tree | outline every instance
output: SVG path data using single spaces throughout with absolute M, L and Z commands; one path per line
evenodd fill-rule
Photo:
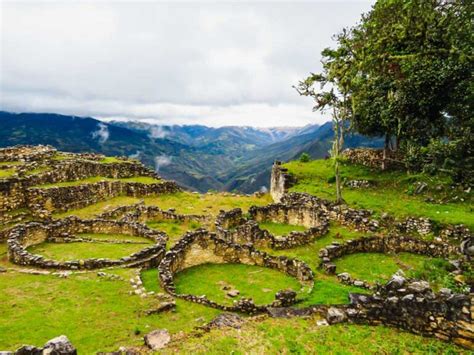
M 332 114 L 334 137 L 331 153 L 334 163 L 336 183 L 336 203 L 343 203 L 340 173 L 340 162 L 342 149 L 343 149 L 345 133 L 348 127 L 347 123 L 352 116 L 351 101 L 348 78 L 349 74 L 352 69 L 348 48 L 342 45 L 337 50 L 327 49 L 323 50 L 322 55 L 323 72 L 318 74 L 311 73 L 308 77 L 299 83 L 295 88 L 300 95 L 313 98 L 315 104 L 312 111 L 323 111 L 330 110 Z M 339 43 L 343 44 L 348 34 L 345 30 L 337 36 Z
M 350 29 L 348 38 L 342 43 L 338 43 L 339 48 L 349 46 L 353 65 L 358 69 L 351 72 L 353 76 L 350 81 L 354 114 L 352 121 L 353 128 L 361 134 L 372 135 L 386 135 L 386 149 L 392 137 L 396 137 L 396 149 L 401 145 L 406 149 L 411 146 L 427 146 L 432 140 L 445 137 L 461 113 L 472 118 L 472 91 L 472 71 L 473 67 L 472 42 L 473 27 L 472 20 L 473 7 L 472 2 L 457 0 L 446 1 L 436 0 L 379 0 L 368 14 L 362 17 L 360 24 Z M 466 126 L 466 117 L 461 126 Z

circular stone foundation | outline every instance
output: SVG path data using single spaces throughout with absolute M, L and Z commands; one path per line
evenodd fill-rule
M 199 230 L 192 233 L 187 233 L 165 256 L 159 266 L 159 276 L 162 287 L 173 296 L 227 311 L 245 312 L 250 314 L 266 311 L 268 307 L 288 306 L 296 302 L 296 292 L 285 290 L 277 292 L 275 299 L 271 304 L 256 306 L 252 299 L 243 298 L 235 302 L 233 306 L 226 306 L 210 300 L 204 295 L 200 296 L 178 293 L 174 281 L 174 276 L 179 272 L 191 267 L 208 263 L 215 264 L 243 264 L 260 266 L 270 268 L 284 273 L 297 279 L 301 285 L 308 292 L 312 291 L 314 276 L 308 265 L 301 261 L 284 257 L 275 257 L 257 250 L 250 246 L 241 245 L 227 242 L 206 230 Z
M 10 232 L 8 238 L 8 256 L 10 261 L 17 264 L 43 268 L 60 269 L 93 269 L 116 266 L 156 266 L 164 256 L 167 237 L 165 233 L 153 230 L 141 224 L 118 221 L 113 221 L 100 219 L 84 220 L 74 217 L 70 217 L 62 220 L 46 223 L 32 222 L 15 227 Z M 84 233 L 122 234 L 150 239 L 154 244 L 128 256 L 117 259 L 92 258 L 77 260 L 60 261 L 44 258 L 43 256 L 30 253 L 26 248 L 45 242 L 70 242 L 76 240 L 76 235 Z

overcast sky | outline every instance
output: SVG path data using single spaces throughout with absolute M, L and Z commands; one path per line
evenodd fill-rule
M 0 102 L 2 110 L 18 112 L 50 112 L 110 119 L 129 119 L 164 124 L 204 124 L 212 126 L 235 125 L 266 126 L 300 126 L 311 123 L 320 123 L 328 119 L 311 111 L 311 101 L 298 96 L 292 86 L 310 72 L 320 70 L 320 51 L 333 43 L 331 35 L 358 21 L 362 12 L 368 12 L 373 1 L 339 1 L 290 3 L 254 2 L 250 3 L 114 2 L 78 2 L 2 1 L 1 6 L 1 41 Z

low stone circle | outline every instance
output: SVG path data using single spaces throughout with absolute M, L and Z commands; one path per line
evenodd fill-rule
M 327 218 L 316 211 L 308 209 L 301 209 L 295 210 L 281 204 L 272 204 L 267 206 L 261 207 L 252 206 L 249 211 L 250 219 L 243 218 L 242 210 L 238 208 L 230 211 L 221 211 L 216 220 L 215 224 L 217 236 L 226 241 L 233 243 L 248 245 L 259 247 L 268 247 L 274 249 L 287 249 L 307 244 L 311 242 L 315 239 L 327 233 L 329 225 Z M 302 232 L 294 231 L 284 236 L 275 236 L 268 231 L 260 228 L 258 222 L 269 221 L 281 223 L 301 224 L 310 229 Z
M 247 313 L 252 314 L 266 311 L 268 307 L 283 306 L 288 306 L 296 301 L 296 292 L 283 290 L 276 294 L 276 299 L 272 304 L 260 306 L 255 304 L 252 299 L 242 299 L 235 302 L 233 306 L 226 306 L 210 300 L 205 295 L 201 296 L 177 293 L 174 281 L 175 274 L 187 268 L 206 263 L 238 263 L 266 267 L 280 271 L 294 277 L 310 290 L 312 289 L 314 280 L 313 272 L 307 264 L 301 261 L 281 256 L 275 257 L 249 246 L 226 242 L 207 230 L 201 229 L 194 232 L 188 232 L 166 253 L 158 268 L 161 285 L 170 295 L 190 301 L 226 311 Z
M 319 251 L 319 256 L 322 260 L 320 266 L 324 270 L 330 274 L 336 274 L 336 265 L 332 262 L 336 259 L 346 255 L 357 253 L 366 253 L 370 252 L 375 253 L 394 254 L 402 252 L 406 252 L 429 256 L 430 257 L 438 257 L 448 259 L 453 256 L 464 259 L 464 255 L 461 252 L 459 246 L 452 245 L 444 243 L 438 243 L 430 242 L 412 237 L 391 235 L 393 236 L 376 236 L 364 237 L 348 241 L 345 243 L 334 242 Z
M 102 219 L 82 220 L 76 217 L 69 217 L 65 219 L 45 223 L 31 222 L 14 227 L 9 233 L 7 242 L 9 260 L 15 264 L 43 268 L 78 270 L 82 269 L 93 269 L 116 266 L 156 266 L 164 256 L 167 236 L 164 232 L 155 231 L 141 224 L 106 220 Z M 78 233 L 118 233 L 141 237 L 149 239 L 155 243 L 131 255 L 114 260 L 102 258 L 91 258 L 82 260 L 58 261 L 47 259 L 42 256 L 30 253 L 26 248 L 44 242 L 72 242 Z

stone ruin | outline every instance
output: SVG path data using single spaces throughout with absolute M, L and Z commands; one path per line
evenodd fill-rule
M 101 155 L 71 155 L 71 160 L 52 161 L 56 151 L 50 147 L 40 147 L 37 152 L 29 146 L 0 150 L 0 161 L 21 160 L 24 164 L 17 175 L 0 181 L 0 210 L 2 223 L 21 222 L 25 215 L 6 213 L 21 207 L 30 207 L 45 218 L 43 222 L 29 222 L 0 232 L 0 239 L 8 237 L 8 257 L 15 264 L 45 268 L 79 270 L 119 266 L 132 267 L 158 267 L 160 284 L 169 295 L 222 310 L 249 314 L 266 313 L 275 317 L 306 316 L 315 313 L 323 315 L 328 325 L 343 322 L 393 326 L 426 336 L 432 336 L 474 349 L 474 334 L 472 314 L 474 309 L 473 294 L 456 294 L 445 288 L 436 294 L 425 281 L 407 279 L 401 274 L 396 274 L 385 286 L 354 279 L 347 272 L 336 275 L 340 282 L 371 290 L 371 294 L 350 293 L 350 305 L 315 305 L 304 308 L 291 307 L 297 302 L 297 292 L 290 290 L 278 291 L 273 302 L 266 305 L 256 305 L 252 299 L 241 298 L 229 306 L 212 301 L 204 295 L 178 294 L 174 282 L 174 276 L 184 269 L 205 263 L 239 263 L 272 268 L 294 277 L 307 289 L 312 290 L 314 279 L 313 271 L 304 262 L 284 257 L 276 257 L 260 251 L 256 247 L 283 249 L 303 245 L 325 234 L 328 230 L 330 220 L 357 230 L 379 234 L 340 243 L 335 242 L 320 250 L 321 266 L 329 274 L 336 274 L 335 260 L 345 255 L 361 252 L 395 253 L 407 252 L 448 259 L 459 271 L 472 266 L 474 245 L 472 233 L 463 226 L 439 226 L 424 218 L 408 218 L 403 221 L 396 221 L 388 215 L 378 220 L 370 210 L 354 209 L 306 194 L 287 193 L 295 179 L 279 164 L 273 166 L 271 195 L 277 203 L 262 207 L 252 207 L 246 217 L 240 209 L 220 213 L 215 222 L 215 234 L 203 229 L 186 233 L 167 253 L 165 248 L 167 237 L 165 233 L 149 229 L 143 223 L 148 220 L 198 221 L 208 225 L 211 221 L 208 216 L 195 216 L 181 215 L 172 210 L 165 211 L 155 206 L 146 206 L 142 203 L 130 206 L 122 206 L 101 214 L 92 220 L 83 220 L 73 217 L 56 221 L 50 219 L 50 212 L 44 210 L 49 206 L 56 210 L 66 210 L 73 207 L 86 206 L 99 200 L 120 194 L 135 196 L 180 191 L 176 184 L 168 182 L 159 183 L 160 187 L 143 184 L 106 182 L 75 186 L 71 188 L 37 189 L 35 185 L 82 179 L 89 176 L 128 177 L 140 175 L 158 177 L 134 161 L 100 164 Z M 44 242 L 88 242 L 78 233 L 116 233 L 140 236 L 152 240 L 155 244 L 133 255 L 116 260 L 100 259 L 73 260 L 62 262 L 46 259 L 28 252 L 27 247 Z M 264 221 L 302 225 L 309 229 L 304 232 L 293 232 L 285 236 L 275 236 L 257 226 Z M 33 175 L 26 174 L 27 169 L 38 166 L 38 159 L 48 159 L 53 169 Z M 434 233 L 434 241 L 422 239 Z
M 329 225 L 327 218 L 317 210 L 294 206 L 289 206 L 281 204 L 272 204 L 262 207 L 258 207 L 254 206 L 249 209 L 249 219 L 244 218 L 241 209 L 235 209 L 227 212 L 221 211 L 217 218 L 215 223 L 217 236 L 222 239 L 234 243 L 249 245 L 259 247 L 266 247 L 274 249 L 287 249 L 307 244 L 324 235 L 327 233 Z M 309 229 L 301 232 L 297 231 L 290 232 L 288 235 L 280 236 L 275 236 L 268 231 L 260 228 L 258 223 L 267 221 L 288 224 L 301 225 Z
M 193 232 L 187 232 L 166 254 L 159 266 L 159 278 L 162 286 L 171 295 L 190 301 L 226 311 L 239 312 L 251 314 L 265 312 L 269 307 L 288 306 L 296 302 L 296 292 L 288 290 L 283 290 L 277 293 L 275 301 L 268 305 L 256 305 L 252 299 L 243 298 L 235 302 L 233 306 L 226 306 L 210 300 L 204 295 L 200 296 L 177 293 L 173 280 L 176 273 L 190 267 L 206 263 L 238 263 L 266 267 L 280 271 L 299 280 L 302 285 L 312 290 L 313 284 L 313 273 L 306 263 L 285 257 L 275 257 L 249 246 L 231 243 L 219 238 L 213 233 L 203 229 Z
M 125 195 L 134 197 L 177 192 L 181 190 L 174 182 L 166 181 L 157 181 L 161 178 L 153 171 L 145 167 L 139 162 L 122 157 L 118 162 L 102 163 L 103 155 L 89 154 L 68 154 L 69 159 L 57 160 L 53 158 L 58 152 L 52 147 L 39 147 L 37 152 L 32 146 L 21 146 L 10 148 L 0 149 L 0 161 L 8 161 L 25 162 L 25 164 L 16 167 L 17 173 L 7 179 L 0 179 L 0 213 L 22 208 L 28 208 L 39 217 L 46 218 L 54 211 L 64 211 L 68 209 L 81 208 L 105 199 L 121 195 Z M 139 176 L 151 177 L 157 179 L 156 183 L 147 184 L 135 182 L 111 181 L 102 181 L 74 186 L 67 186 L 43 188 L 38 186 L 69 181 L 77 181 L 94 176 L 98 176 L 115 179 Z M 43 164 L 47 163 L 48 168 L 35 174 L 28 173 L 36 168 L 40 159 Z M 8 214 L 1 213 L 0 222 L 8 223 Z
M 61 220 L 45 223 L 31 222 L 14 227 L 10 232 L 7 242 L 8 248 L 8 257 L 10 261 L 19 265 L 36 267 L 48 269 L 63 269 L 67 270 L 94 269 L 121 266 L 131 267 L 144 266 L 157 266 L 164 256 L 167 237 L 165 233 L 152 230 L 141 224 L 97 219 L 93 220 L 82 220 L 76 217 L 70 217 Z M 100 258 L 92 258 L 80 260 L 58 261 L 47 259 L 42 256 L 30 253 L 26 248 L 45 242 L 81 242 L 85 240 L 75 235 L 81 233 L 116 233 L 142 237 L 151 240 L 154 244 L 145 248 L 134 254 L 115 260 Z

